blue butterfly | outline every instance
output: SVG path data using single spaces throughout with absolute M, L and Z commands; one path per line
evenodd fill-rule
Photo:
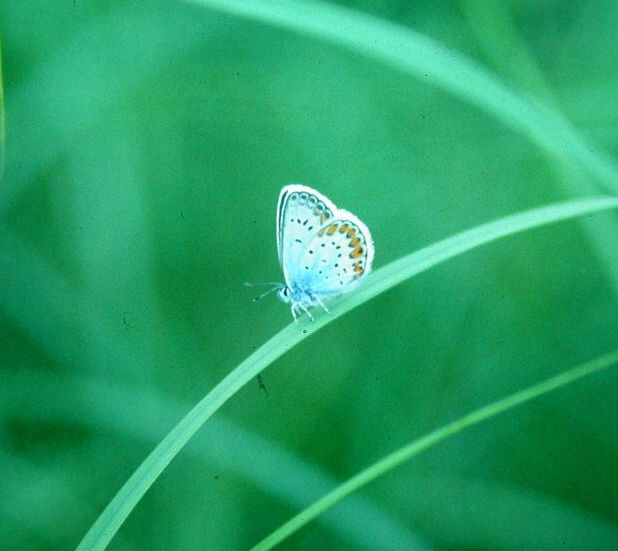
M 281 189 L 277 206 L 276 235 L 279 259 L 285 280 L 285 284 L 278 283 L 269 292 L 275 291 L 282 301 L 290 304 L 293 317 L 297 322 L 297 314 L 304 312 L 313 320 L 309 307 L 317 304 L 329 313 L 322 299 L 352 290 L 370 271 L 374 255 L 374 248 L 370 232 L 366 225 L 353 214 L 337 207 L 326 197 L 308 186 L 292 184 Z

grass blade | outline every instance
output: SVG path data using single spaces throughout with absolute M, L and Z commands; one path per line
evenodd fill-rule
M 228 375 L 216 386 L 175 426 L 131 476 L 115 496 L 90 529 L 78 547 L 79 551 L 104 549 L 132 510 L 159 475 L 207 419 L 245 384 L 256 376 L 266 367 L 309 335 L 354 308 L 411 277 L 453 257 L 491 241 L 529 229 L 583 215 L 610 209 L 618 208 L 618 198 L 606 197 L 598 197 L 570 201 L 538 208 L 502 218 L 460 233 L 415 252 L 377 270 L 369 276 L 365 284 L 356 292 L 332 301 L 333 315 L 317 317 L 315 322 L 311 323 L 304 319 L 297 325 L 292 323 L 259 348 Z
M 618 363 L 618 350 L 564 372 L 558 375 L 474 411 L 449 424 L 442 427 L 412 442 L 380 460 L 351 478 L 299 513 L 251 549 L 251 551 L 267 551 L 346 497 L 374 480 L 424 451 L 443 441 L 457 433 L 559 388 Z
M 433 84 L 460 98 L 477 106 L 516 131 L 521 133 L 558 158 L 569 163 L 575 161 L 598 179 L 603 189 L 612 193 L 618 193 L 618 168 L 613 158 L 585 140 L 559 113 L 548 106 L 521 95 L 475 61 L 448 49 L 429 37 L 400 25 L 383 20 L 364 13 L 324 2 L 283 2 L 271 0 L 184 0 L 188 2 L 311 36 L 319 40 L 342 46 L 360 54 L 376 59 L 406 73 Z

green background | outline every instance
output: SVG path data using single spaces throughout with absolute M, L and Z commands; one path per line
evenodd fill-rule
M 493 219 L 547 203 L 603 193 L 600 183 L 569 161 L 568 149 L 559 161 L 495 117 L 433 83 L 322 39 L 181 2 L 35 1 L 0 3 L 6 122 L 5 162 L 0 192 L 0 538 L 2 549 L 73 549 L 111 498 L 156 444 L 200 398 L 255 349 L 292 320 L 289 309 L 272 296 L 254 305 L 245 281 L 281 280 L 275 245 L 275 206 L 280 187 L 293 181 L 311 185 L 367 222 L 375 240 L 376 268 L 444 237 Z M 406 443 L 481 406 L 618 347 L 618 216 L 609 212 L 533 230 L 480 248 L 427 272 L 361 306 L 304 341 L 231 399 L 202 429 L 143 498 L 109 547 L 114 550 L 246 549 L 341 481 Z M 282 549 L 617 550 L 618 544 L 618 374 L 612 368 L 461 434 L 378 480 L 286 541 Z M 615 154 L 618 148 L 618 4 L 614 2 L 379 2 L 367 0 L 340 4 L 423 33 L 492 72 L 512 90 L 558 110 L 597 151 Z

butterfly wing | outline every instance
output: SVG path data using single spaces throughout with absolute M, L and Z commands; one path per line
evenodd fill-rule
M 299 268 L 306 273 L 297 277 L 316 295 L 321 296 L 327 296 L 349 291 L 355 287 L 365 275 L 370 272 L 374 254 L 374 248 L 371 235 L 366 225 L 353 214 L 343 210 L 337 210 L 333 219 L 328 221 L 315 235 L 304 253 L 299 260 Z
M 299 278 L 302 273 L 300 267 L 302 257 L 307 254 L 308 245 L 312 241 L 319 230 L 333 217 L 336 207 L 329 199 L 310 187 L 297 184 L 292 184 L 284 187 L 281 191 L 278 202 L 276 228 L 279 259 L 288 288 L 299 282 Z
M 353 288 L 363 276 L 370 271 L 374 253 L 373 243 L 367 226 L 354 215 L 345 210 L 339 209 L 327 198 L 315 190 L 306 186 L 296 184 L 283 187 L 280 195 L 277 210 L 277 242 L 280 261 L 288 287 L 305 290 L 313 295 L 327 296 L 347 291 Z

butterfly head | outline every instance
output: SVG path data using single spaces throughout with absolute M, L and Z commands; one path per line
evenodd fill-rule
M 278 288 L 277 293 L 278 296 L 283 302 L 288 303 L 292 301 L 292 290 L 286 285 L 282 285 L 282 286 Z
M 295 287 L 293 288 L 284 284 L 282 284 L 277 290 L 278 297 L 285 303 L 289 303 L 298 305 L 302 304 L 308 306 L 312 305 L 315 301 L 315 300 L 308 290 Z

